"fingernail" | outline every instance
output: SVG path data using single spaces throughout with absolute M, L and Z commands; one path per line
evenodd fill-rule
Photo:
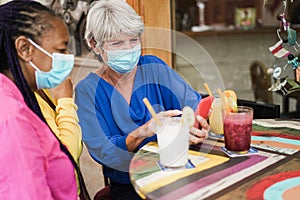
M 177 113 L 177 115 L 181 115 L 183 112 L 180 110 L 175 110 Z
M 202 119 L 200 115 L 197 115 L 196 118 L 199 122 L 201 119 Z

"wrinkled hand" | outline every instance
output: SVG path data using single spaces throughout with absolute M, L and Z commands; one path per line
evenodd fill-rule
M 199 123 L 201 128 L 201 129 L 196 128 L 195 126 L 191 128 L 190 129 L 190 136 L 189 138 L 190 144 L 198 144 L 203 142 L 208 136 L 209 130 L 210 132 L 210 127 L 207 121 L 207 120 L 202 117 L 198 115 L 197 114 L 196 119 L 197 123 Z
M 152 118 L 145 124 L 136 129 L 129 134 L 126 139 L 126 144 L 128 151 L 130 151 L 131 152 L 136 150 L 136 149 L 141 143 L 144 139 L 153 136 L 159 130 L 160 126 L 160 125 L 157 124 L 154 118 Z M 157 114 L 158 116 L 158 118 L 161 122 L 162 125 L 164 118 L 174 116 L 182 114 L 182 112 L 178 110 L 168 110 L 170 111 L 161 112 Z
M 57 87 L 49 89 L 49 91 L 52 97 L 56 100 L 60 99 L 61 98 L 72 98 L 73 94 L 73 85 L 72 81 L 70 77 L 69 77 L 59 85 Z
M 153 118 L 151 119 L 149 124 L 148 126 L 150 130 L 154 133 L 158 133 L 157 132 L 161 127 L 164 122 L 164 121 L 167 117 L 171 117 L 181 115 L 182 113 L 182 111 L 178 110 L 167 110 L 169 111 L 164 111 L 157 114 L 158 119 L 160 124 L 158 124 L 156 120 Z

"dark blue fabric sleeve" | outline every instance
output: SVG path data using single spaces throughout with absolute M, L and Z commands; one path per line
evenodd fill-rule
M 99 119 L 105 120 L 105 118 L 99 118 L 100 112 L 97 111 L 97 107 L 95 101 L 96 91 L 97 85 L 97 80 L 89 77 L 82 82 L 78 83 L 75 90 L 75 101 L 78 107 L 79 122 L 82 129 L 83 135 L 83 140 L 88 149 L 88 150 L 91 155 L 97 162 L 106 166 L 107 167 L 106 172 L 109 177 L 113 179 L 116 178 L 122 183 L 128 183 L 129 179 L 128 174 L 129 164 L 132 156 L 127 150 L 126 143 L 126 139 L 127 135 L 121 136 L 115 136 L 111 137 L 110 133 L 105 131 L 111 122 L 104 123 L 104 121 L 100 124 Z M 118 174 L 114 173 L 112 169 L 122 172 Z

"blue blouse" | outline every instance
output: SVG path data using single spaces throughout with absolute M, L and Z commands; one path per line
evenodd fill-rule
M 78 109 L 79 122 L 81 126 L 83 135 L 83 140 L 90 154 L 94 160 L 103 165 L 103 171 L 105 176 L 116 182 L 123 183 L 130 183 L 128 171 L 131 158 L 134 156 L 134 152 L 128 152 L 126 144 L 126 138 L 131 132 L 151 119 L 151 115 L 142 100 L 146 96 L 157 113 L 163 111 L 177 109 L 182 110 L 184 106 L 189 106 L 196 110 L 198 104 L 202 97 L 194 90 L 173 70 L 157 57 L 148 55 L 146 56 L 141 56 L 138 65 L 135 77 L 132 94 L 129 105 L 122 95 L 111 85 L 95 73 L 91 73 L 85 78 L 77 84 L 75 92 L 75 99 Z M 139 146 L 137 150 L 147 143 L 156 139 L 155 135 L 144 140 Z

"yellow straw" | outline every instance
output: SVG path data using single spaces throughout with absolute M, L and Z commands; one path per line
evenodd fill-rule
M 211 95 L 212 97 L 212 93 L 207 83 L 204 83 L 204 86 L 210 97 Z
M 222 89 L 217 89 L 217 91 L 225 107 L 226 111 L 226 112 L 230 112 L 230 110 L 228 104 L 225 99 L 224 95 L 221 90 Z
M 157 115 L 154 110 L 148 99 L 146 98 L 147 97 L 143 98 L 143 101 L 146 106 L 148 109 L 150 113 L 158 125 L 160 126 L 162 125 L 160 121 L 157 116 Z

